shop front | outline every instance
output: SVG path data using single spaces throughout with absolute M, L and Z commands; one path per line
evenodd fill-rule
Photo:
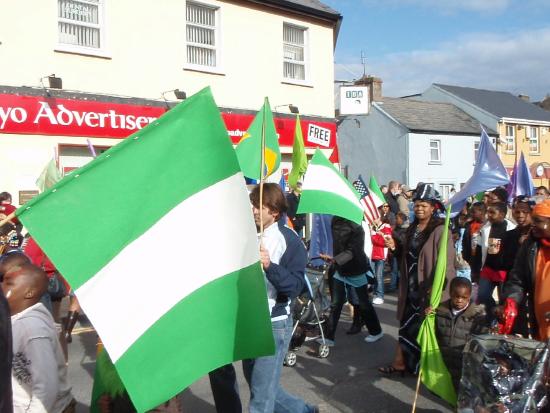
M 44 167 L 55 156 L 61 170 L 64 174 L 91 161 L 94 152 L 98 154 L 107 150 L 121 140 L 156 120 L 177 102 L 172 102 L 54 90 L 37 88 L 0 86 L 0 164 L 2 168 L 2 177 L 0 190 L 12 193 L 14 203 L 20 205 L 37 193 L 36 180 Z M 303 116 L 300 120 L 307 154 L 312 154 L 316 147 L 330 155 L 336 144 L 336 124 L 334 119 L 309 116 Z M 294 115 L 273 113 L 282 155 L 281 169 L 284 173 L 290 169 L 295 123 Z M 237 144 L 254 118 L 256 112 L 227 108 L 219 108 L 233 144 Z

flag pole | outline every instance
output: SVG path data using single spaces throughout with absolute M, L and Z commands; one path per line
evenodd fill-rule
M 9 222 L 16 217 L 15 211 L 13 212 L 0 221 L 0 227 L 4 225 Z
M 422 370 L 420 368 L 419 371 L 416 387 L 416 390 L 413 404 L 411 413 L 415 413 L 416 409 L 416 405 L 419 393 L 420 387 Z
M 262 117 L 262 125 L 261 148 L 260 179 L 259 202 L 260 229 L 260 239 L 262 242 L 263 238 L 264 227 L 263 224 L 263 190 L 265 175 L 264 177 L 265 152 L 265 148 L 266 144 L 265 139 L 265 101 L 264 103 Z

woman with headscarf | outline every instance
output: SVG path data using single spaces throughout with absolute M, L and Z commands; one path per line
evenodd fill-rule
M 378 368 L 381 373 L 389 375 L 396 373 L 403 375 L 407 371 L 417 375 L 420 355 L 420 348 L 416 340 L 419 329 L 429 302 L 440 242 L 444 227 L 444 221 L 436 216 L 436 212 L 442 208 L 437 192 L 429 184 L 419 184 L 413 197 L 415 219 L 407 229 L 403 238 L 388 239 L 387 247 L 394 250 L 399 262 L 402 277 L 399 286 L 397 317 L 400 323 L 398 343 L 394 359 L 390 365 Z M 448 237 L 447 248 L 447 263 L 454 263 L 455 251 L 453 246 L 452 237 Z M 453 265 L 448 265 L 446 275 L 447 281 L 455 277 L 455 270 Z M 444 291 L 442 300 L 448 299 L 448 293 Z
M 513 268 L 509 273 L 504 286 L 504 308 L 497 308 L 500 319 L 499 333 L 504 334 L 517 333 L 526 337 L 531 336 L 544 342 L 550 338 L 550 200 L 546 200 L 534 206 L 532 213 L 532 225 L 531 234 L 521 246 L 516 257 Z M 518 313 L 524 316 L 515 323 Z M 519 307 L 523 311 L 518 311 Z

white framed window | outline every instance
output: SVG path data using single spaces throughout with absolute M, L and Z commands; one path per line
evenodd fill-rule
M 477 161 L 479 150 L 480 145 L 480 141 L 474 141 L 474 160 L 473 164 L 475 165 Z
M 218 73 L 221 67 L 220 38 L 220 11 L 219 7 L 202 3 L 186 1 L 186 68 Z
M 539 139 L 538 128 L 537 127 L 529 126 L 528 129 L 529 151 L 530 153 L 534 154 L 538 154 L 540 151 L 540 144 Z
M 287 23 L 283 23 L 283 79 L 292 83 L 304 83 L 308 81 L 308 69 L 307 65 L 308 45 L 308 32 L 307 28 L 302 27 Z
M 432 163 L 441 163 L 441 144 L 440 140 L 436 140 L 432 139 L 429 143 L 430 155 L 429 162 Z
M 513 125 L 507 125 L 506 128 L 505 149 L 504 147 L 506 153 L 515 153 L 516 149 L 515 128 Z
M 439 191 L 442 198 L 445 202 L 449 200 L 452 194 L 451 193 L 451 192 L 454 188 L 454 184 L 440 184 L 439 186 L 440 190 Z
M 55 50 L 92 55 L 96 55 L 106 57 L 105 34 L 105 11 L 104 0 L 57 0 L 58 8 L 58 43 Z

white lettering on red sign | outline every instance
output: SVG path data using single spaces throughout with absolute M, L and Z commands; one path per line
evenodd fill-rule
M 72 126 L 81 126 L 85 125 L 92 128 L 104 128 L 133 130 L 142 128 L 158 118 L 155 117 L 128 115 L 117 114 L 115 110 L 109 110 L 105 113 L 89 112 L 85 112 L 67 109 L 63 104 L 56 104 L 56 114 L 47 101 L 39 101 L 40 108 L 33 120 L 34 125 L 43 122 L 47 122 L 51 125 Z M 10 122 L 21 124 L 27 120 L 28 116 L 27 109 L 20 107 L 4 107 L 0 106 L 0 130 L 5 129 Z
M 310 123 L 308 129 L 307 137 L 307 141 L 313 143 L 326 147 L 330 147 L 331 133 L 330 129 L 323 128 L 312 123 Z

